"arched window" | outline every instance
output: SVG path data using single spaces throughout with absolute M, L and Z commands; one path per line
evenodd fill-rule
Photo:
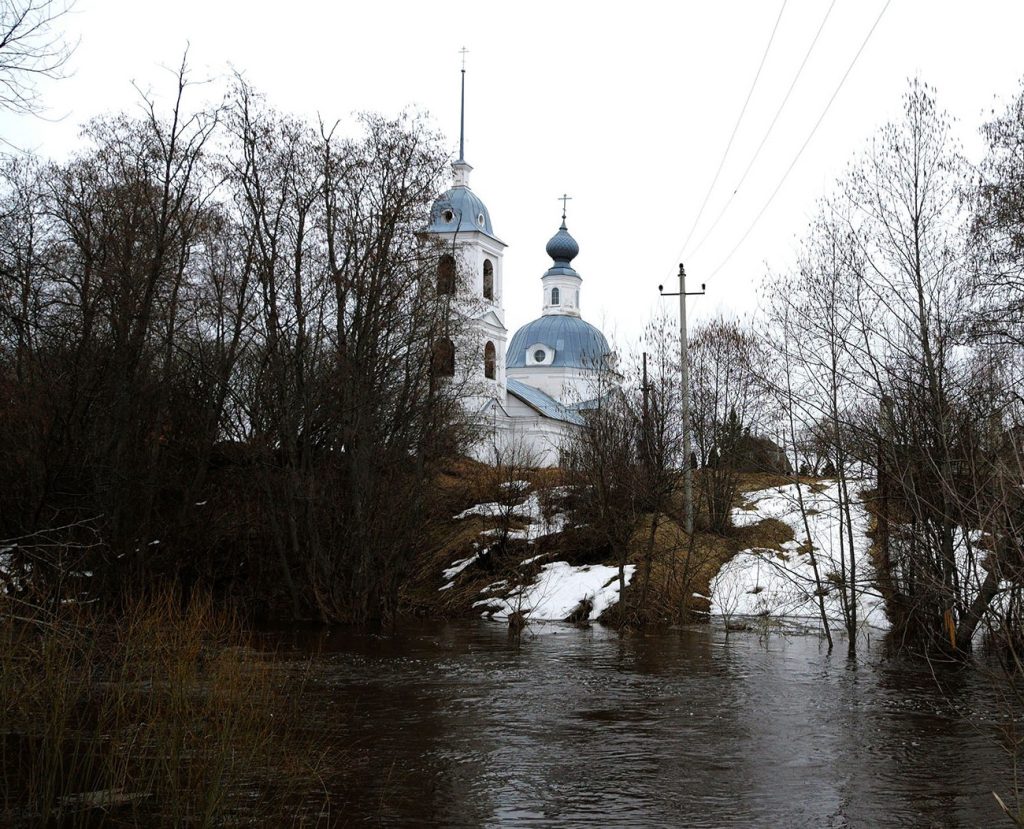
M 552 288 L 551 295 L 551 305 L 559 305 L 560 295 L 559 288 L 555 287 L 556 288 Z
M 485 259 L 483 265 L 483 296 L 485 299 L 494 300 L 494 283 L 493 266 L 490 260 Z
M 495 379 L 496 373 L 496 350 L 494 344 L 489 341 L 485 344 L 484 355 L 484 373 L 486 378 L 491 379 Z
M 455 370 L 455 350 L 454 343 L 449 338 L 441 338 L 435 342 L 432 357 L 432 374 L 436 377 L 450 377 L 454 376 Z
M 454 257 L 449 254 L 445 254 L 440 257 L 437 272 L 437 291 L 439 295 L 454 295 L 456 284 L 456 265 Z

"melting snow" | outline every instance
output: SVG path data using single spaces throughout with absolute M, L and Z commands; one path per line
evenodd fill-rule
M 566 619 L 585 599 L 593 603 L 588 618 L 594 620 L 619 599 L 618 568 L 604 565 L 588 565 L 575 567 L 565 562 L 554 562 L 544 566 L 534 582 L 506 596 L 479 600 L 473 604 L 489 608 L 484 615 L 505 618 L 518 611 L 533 620 L 557 621 Z M 625 581 L 628 586 L 635 570 L 632 564 L 625 567 Z
M 480 553 L 478 553 L 463 559 L 456 560 L 449 568 L 444 570 L 442 575 L 445 581 L 451 580 L 479 558 Z
M 531 541 L 549 535 L 560 533 L 566 528 L 567 518 L 564 514 L 555 514 L 549 519 L 545 517 L 538 493 L 532 493 L 523 503 L 511 506 L 497 502 L 480 504 L 470 508 L 454 516 L 456 521 L 475 515 L 493 518 L 509 517 L 522 520 L 527 523 L 527 528 L 510 530 L 507 535 L 508 539 Z M 500 529 L 491 529 L 481 535 L 494 536 L 502 534 Z
M 795 540 L 782 545 L 786 552 L 756 548 L 741 552 L 722 567 L 712 584 L 712 614 L 723 616 L 751 616 L 762 615 L 817 618 L 819 613 L 815 582 L 809 554 L 801 549 L 807 537 L 794 484 L 745 494 L 748 508 L 733 509 L 732 518 L 735 526 L 750 526 L 770 517 L 782 521 L 794 531 Z M 823 586 L 827 589 L 825 608 L 830 620 L 842 620 L 839 588 L 828 580 L 829 574 L 839 572 L 841 543 L 847 563 L 851 557 L 845 528 L 841 528 L 838 484 L 831 484 L 819 493 L 803 486 L 804 504 L 809 513 L 807 520 Z M 850 504 L 858 588 L 858 620 L 861 625 L 888 628 L 882 599 L 873 585 L 875 573 L 869 558 L 868 517 L 862 503 L 856 499 Z
M 518 611 L 531 619 L 547 621 L 563 620 L 575 611 L 583 600 L 592 602 L 588 618 L 594 620 L 619 599 L 618 568 L 600 565 L 575 567 L 563 561 L 546 564 L 531 584 L 513 590 L 506 595 L 480 599 L 474 603 L 474 607 L 486 607 L 485 616 L 503 618 Z M 525 528 L 508 530 L 507 539 L 533 542 L 542 537 L 563 532 L 569 522 L 567 516 L 559 513 L 549 517 L 545 516 L 539 494 L 531 493 L 522 503 L 513 506 L 496 502 L 476 505 L 456 515 L 456 520 L 476 515 L 493 518 L 513 517 L 526 523 Z M 444 581 L 449 582 L 478 558 L 478 554 L 455 562 L 443 572 Z M 494 582 L 481 590 L 481 596 L 508 588 L 508 581 Z M 501 528 L 482 531 L 481 537 L 493 538 L 502 534 Z M 625 583 L 629 584 L 635 569 L 632 564 L 625 568 Z M 530 565 L 547 554 L 525 558 L 519 566 Z M 564 495 L 564 487 L 547 492 L 549 498 Z M 520 482 L 515 482 L 508 488 L 519 489 Z

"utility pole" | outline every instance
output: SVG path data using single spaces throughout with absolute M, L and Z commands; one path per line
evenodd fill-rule
M 684 485 L 685 529 L 688 535 L 692 536 L 694 515 L 692 487 L 693 471 L 690 459 L 691 455 L 690 393 L 686 315 L 686 296 L 697 296 L 705 294 L 705 284 L 701 283 L 701 291 L 687 293 L 685 287 L 686 275 L 684 265 L 679 263 L 679 292 L 666 293 L 662 285 L 658 285 L 661 296 L 678 296 L 680 307 L 680 348 L 682 383 L 682 400 Z
M 646 351 L 642 353 L 642 436 L 641 445 L 645 470 L 648 468 L 649 462 L 651 456 L 649 410 L 648 360 L 648 354 Z

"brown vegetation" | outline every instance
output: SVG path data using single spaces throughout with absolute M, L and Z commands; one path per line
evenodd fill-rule
M 751 526 L 730 529 L 724 534 L 698 529 L 690 542 L 682 526 L 681 492 L 673 492 L 669 501 L 670 513 L 640 515 L 626 546 L 626 563 L 637 566 L 624 602 L 609 609 L 601 620 L 618 627 L 708 621 L 711 582 L 721 566 L 742 550 L 753 548 L 782 549 L 782 544 L 793 539 L 792 530 L 782 522 L 768 519 Z M 417 615 L 459 617 L 483 612 L 472 604 L 488 596 L 487 587 L 503 581 L 507 587 L 531 582 L 545 563 L 563 560 L 573 565 L 600 564 L 617 567 L 621 558 L 594 529 L 582 525 L 532 542 L 517 541 L 485 565 L 476 560 L 451 580 L 453 585 L 445 590 L 441 573 L 457 561 L 472 557 L 480 550 L 482 533 L 494 531 L 501 522 L 499 518 L 472 516 L 465 519 L 438 521 L 403 593 L 403 607 Z M 471 464 L 460 465 L 465 480 L 450 467 L 445 487 L 461 493 L 489 491 L 483 482 L 491 472 Z M 743 473 L 736 480 L 741 491 L 752 491 L 791 483 L 791 478 L 769 473 Z M 541 470 L 539 475 L 523 477 L 545 485 L 560 480 L 559 470 Z M 531 482 L 531 488 L 520 493 L 517 503 L 532 491 L 544 492 Z M 706 515 L 697 513 L 698 528 L 708 525 Z M 472 505 L 462 500 L 459 509 Z M 521 562 L 539 557 L 524 567 Z M 733 506 L 742 506 L 741 498 Z
M 168 110 L 144 98 L 140 117 L 124 114 L 99 118 L 85 127 L 83 147 L 66 163 L 11 157 L 0 162 L 0 398 L 0 539 L 12 547 L 10 583 L 29 580 L 59 599 L 71 570 L 90 570 L 87 596 L 112 600 L 162 582 L 205 585 L 267 616 L 326 621 L 371 621 L 394 615 L 399 588 L 433 508 L 430 482 L 445 459 L 457 456 L 467 436 L 459 379 L 434 377 L 431 360 L 436 342 L 462 342 L 452 297 L 434 290 L 440 251 L 421 236 L 447 164 L 438 139 L 416 117 L 362 117 L 358 136 L 344 139 L 326 126 L 303 123 L 271 108 L 241 77 L 235 79 L 222 106 L 191 111 L 189 69 L 183 62 Z
M 292 825 L 315 821 L 324 805 L 319 777 L 336 751 L 315 741 L 298 716 L 303 679 L 252 648 L 236 617 L 214 609 L 209 596 L 195 596 L 186 605 L 177 594 L 165 593 L 147 600 L 130 600 L 116 616 L 90 606 L 62 604 L 49 611 L 23 603 L 0 618 L 0 702 L 5 731 L 0 746 L 0 817 L 5 826 L 98 826 L 102 825 L 211 826 L 229 822 Z

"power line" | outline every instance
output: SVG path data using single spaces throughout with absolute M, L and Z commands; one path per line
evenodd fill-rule
M 820 24 L 788 89 L 764 135 L 733 191 L 710 227 L 692 251 L 688 255 L 695 256 L 718 225 L 730 205 L 742 186 L 772 132 L 800 77 L 835 5 L 837 0 L 832 0 Z
M 724 268 L 766 212 L 816 132 L 839 93 L 890 4 L 892 0 L 887 0 L 867 34 L 839 83 L 813 127 L 768 199 L 747 229 L 726 257 L 707 277 L 707 282 Z
M 705 195 L 697 215 L 686 237 L 677 259 L 680 259 L 694 232 L 701 218 L 711 194 L 718 180 L 731 147 L 750 101 L 771 47 L 788 0 L 783 0 L 769 40 L 762 56 L 756 73 L 720 161 L 714 177 Z

